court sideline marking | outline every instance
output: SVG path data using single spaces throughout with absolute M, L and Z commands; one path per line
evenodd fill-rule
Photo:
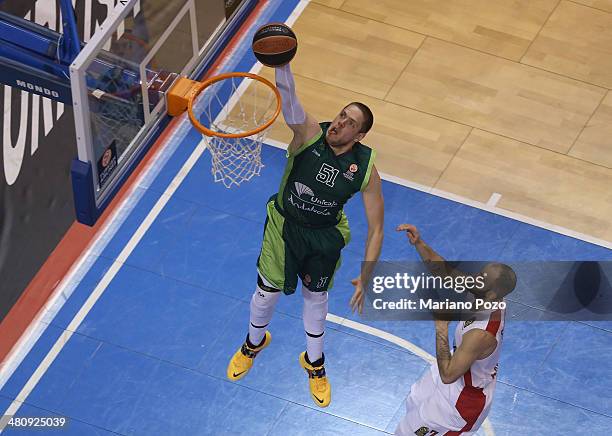
M 196 147 L 188 159 L 134 233 L 83 305 L 49 351 L 13 401 L 3 414 L 13 416 L 19 409 L 68 341 L 77 330 L 87 314 L 102 295 L 110 283 L 119 271 L 133 250 L 178 188 L 180 184 L 206 149 L 205 142 L 203 139 Z

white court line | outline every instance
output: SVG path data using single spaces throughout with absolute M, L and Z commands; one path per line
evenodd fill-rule
M 159 149 L 142 171 L 141 175 L 129 189 L 124 199 L 115 209 L 104 224 L 55 288 L 48 300 L 36 315 L 0 366 L 0 390 L 4 386 L 36 342 L 46 329 L 48 325 L 70 297 L 95 260 L 93 255 L 101 253 L 126 219 L 144 194 L 143 183 L 149 181 L 155 177 L 178 147 L 180 141 L 175 141 L 176 137 L 183 137 L 191 127 L 190 123 L 185 120 L 187 127 L 181 125 L 177 126 L 167 139 L 165 146 Z
M 47 354 L 4 414 L 11 416 L 16 413 L 73 334 L 77 330 L 87 314 L 102 295 L 134 249 L 177 189 L 182 181 L 193 167 L 206 148 L 203 139 L 198 145 L 165 191 L 161 196 L 125 246 L 81 308 Z
M 384 180 L 436 196 L 463 204 L 482 210 L 512 219 L 557 233 L 597 245 L 608 249 L 612 249 L 612 242 L 608 241 L 569 229 L 500 208 L 496 206 L 492 206 L 446 191 L 420 184 L 395 176 L 379 171 L 380 176 Z M 285 150 L 287 149 L 287 144 L 267 138 L 263 141 L 268 145 Z
M 430 364 L 434 363 L 436 360 L 433 356 L 426 351 L 412 343 L 402 338 L 385 331 L 345 318 L 329 313 L 328 312 L 326 319 L 328 321 L 366 333 L 375 336 L 379 337 L 406 349 Z
M 310 2 L 310 0 L 301 0 L 289 16 L 285 22 L 285 24 L 289 26 L 293 26 L 299 17 L 303 12 Z
M 495 207 L 499 201 L 501 199 L 502 195 L 496 192 L 494 192 L 489 199 L 486 204 L 486 206 L 491 207 Z

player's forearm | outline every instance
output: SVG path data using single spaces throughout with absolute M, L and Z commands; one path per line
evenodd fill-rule
M 421 239 L 414 245 L 421 258 L 426 262 L 433 262 L 444 261 L 444 259 L 439 255 L 424 241 Z
M 364 260 L 364 264 L 361 275 L 362 282 L 366 282 L 370 278 L 374 265 L 374 263 L 378 261 L 382 247 L 384 232 L 382 226 L 374 228 L 369 228 L 366 244 Z
M 455 380 L 450 373 L 450 366 L 452 357 L 450 353 L 450 349 L 448 337 L 448 324 L 442 326 L 436 322 L 436 358 L 441 379 L 444 383 L 451 383 Z
M 296 91 L 294 78 L 288 63 L 284 66 L 276 68 L 275 71 L 276 85 L 281 95 L 282 109 L 283 116 L 287 124 L 292 125 L 300 125 L 305 123 L 306 119 L 306 114 L 297 96 Z
M 454 271 L 450 268 L 448 266 L 444 258 L 438 254 L 426 243 L 421 239 L 414 245 L 417 251 L 431 273 L 435 275 L 442 276 L 453 275 Z

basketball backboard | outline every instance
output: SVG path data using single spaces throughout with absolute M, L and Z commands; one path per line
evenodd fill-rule
M 138 161 L 167 121 L 165 91 L 176 75 L 196 77 L 203 73 L 236 30 L 239 23 L 248 15 L 257 0 L 244 0 L 228 20 L 223 1 L 167 0 L 120 0 L 114 10 L 88 42 L 70 67 L 70 73 L 78 151 L 78 158 L 73 165 L 73 179 L 78 220 L 92 225 L 99 213 L 112 198 L 118 187 Z

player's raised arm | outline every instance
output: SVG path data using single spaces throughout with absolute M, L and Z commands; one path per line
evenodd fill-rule
M 289 64 L 275 68 L 276 85 L 281 95 L 282 103 L 282 111 L 285 121 L 294 134 L 288 150 L 289 154 L 295 152 L 302 145 L 321 132 L 321 129 L 316 119 L 305 112 L 296 94 L 295 81 Z

